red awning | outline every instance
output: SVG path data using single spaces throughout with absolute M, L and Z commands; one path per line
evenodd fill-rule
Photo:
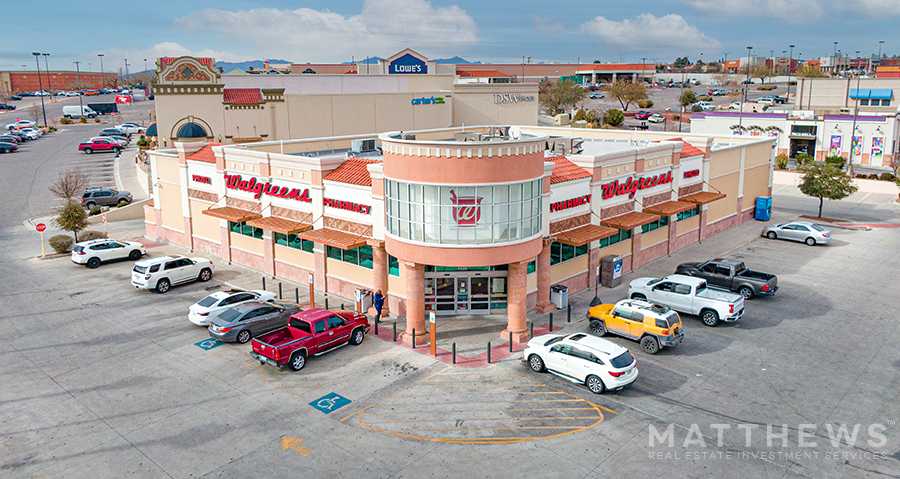
M 679 198 L 679 201 L 689 202 L 695 204 L 702 205 L 706 204 L 722 199 L 726 197 L 726 195 L 722 193 L 717 193 L 705 191 L 695 193 Z
M 307 231 L 296 234 L 300 238 L 338 248 L 345 250 L 353 249 L 367 244 L 370 237 L 327 228 Z
M 662 216 L 672 216 L 679 213 L 695 208 L 696 204 L 690 202 L 676 201 L 667 201 L 643 208 L 644 212 L 655 214 Z
M 254 219 L 261 218 L 262 214 L 254 212 L 233 207 L 229 207 L 212 208 L 203 210 L 203 214 L 239 223 Z
M 310 230 L 314 227 L 310 224 L 304 223 L 280 217 L 271 216 L 254 219 L 247 221 L 247 225 L 288 235 Z
M 601 221 L 602 225 L 622 230 L 630 230 L 643 225 L 648 224 L 659 219 L 660 215 L 651 214 L 640 212 L 632 212 L 606 219 Z
M 595 241 L 609 237 L 618 233 L 617 229 L 592 224 L 587 224 L 555 234 L 557 242 L 573 246 L 581 246 L 589 243 Z

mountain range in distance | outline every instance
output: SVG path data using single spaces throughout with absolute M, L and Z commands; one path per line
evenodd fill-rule
M 228 72 L 236 68 L 247 72 L 250 68 L 259 69 L 263 68 L 263 60 L 252 60 L 254 61 L 234 62 L 217 61 L 216 66 L 222 68 L 223 72 Z M 436 59 L 434 63 L 441 64 L 479 64 L 482 62 L 471 62 L 457 56 L 450 58 Z M 379 60 L 384 60 L 380 57 L 368 57 L 355 62 L 358 64 L 377 64 Z M 292 64 L 293 62 L 287 60 L 275 59 L 268 59 L 269 64 Z M 340 64 L 350 65 L 352 62 L 344 62 Z

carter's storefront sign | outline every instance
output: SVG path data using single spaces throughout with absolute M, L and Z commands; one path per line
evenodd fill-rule
M 264 183 L 258 182 L 256 178 L 252 177 L 248 180 L 242 179 L 241 175 L 230 175 L 226 174 L 224 177 L 226 184 L 226 188 L 242 191 L 254 194 L 254 199 L 259 199 L 263 194 L 280 198 L 305 202 L 313 201 L 309 195 L 309 189 L 304 189 L 274 186 L 270 183 Z
M 433 96 L 431 97 L 415 98 L 411 100 L 411 105 L 420 105 L 441 104 L 445 104 L 445 101 L 443 97 L 435 97 Z
M 389 74 L 427 74 L 427 64 L 423 61 L 409 54 L 406 54 L 391 62 L 389 66 Z
M 591 203 L 590 202 L 591 195 L 590 194 L 567 200 L 551 203 L 550 208 L 551 213 L 587 204 Z
M 535 101 L 536 97 L 516 94 L 494 94 L 494 100 L 495 104 L 519 103 L 520 102 L 531 102 Z
M 671 171 L 654 176 L 637 178 L 628 178 L 627 182 L 620 183 L 617 179 L 611 182 L 601 186 L 603 199 L 609 199 L 618 196 L 627 194 L 629 198 L 633 198 L 638 190 L 647 189 L 664 184 L 671 183 L 673 180 Z

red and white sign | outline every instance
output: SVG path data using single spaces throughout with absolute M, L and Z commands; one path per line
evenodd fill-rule
M 42 232 L 46 230 L 46 226 L 44 223 L 40 223 L 36 225 L 36 229 L 38 232 Z
M 105 224 L 107 222 L 107 218 L 105 213 L 102 213 L 102 220 Z
M 211 178 L 206 176 L 198 175 L 192 175 L 192 180 L 196 182 L 205 184 L 210 185 L 211 185 Z
M 671 171 L 654 176 L 638 178 L 628 178 L 626 182 L 622 183 L 616 180 L 601 186 L 603 199 L 609 199 L 618 196 L 627 194 L 629 198 L 633 198 L 638 190 L 647 189 L 664 184 L 671 183 L 673 180 Z
M 281 198 L 294 200 L 311 203 L 312 199 L 309 195 L 309 189 L 304 189 L 273 186 L 272 183 L 265 183 L 257 182 L 256 177 L 251 177 L 250 180 L 243 180 L 241 175 L 231 175 L 225 174 L 226 188 L 248 192 L 254 194 L 254 199 L 258 199 L 264 194 Z
M 452 211 L 453 218 L 459 227 L 475 227 L 481 216 L 481 208 L 480 204 L 484 197 L 457 197 L 454 190 L 450 190 L 451 198 L 451 202 L 455 205 Z
M 328 198 L 323 198 L 323 204 L 329 207 L 365 214 L 370 214 L 371 206 L 347 201 Z
M 692 178 L 696 177 L 700 175 L 700 170 L 698 169 L 694 169 L 696 170 L 691 170 L 685 171 L 683 175 L 685 179 Z
M 131 104 L 132 102 L 132 97 L 129 95 L 117 95 L 115 98 L 115 102 L 118 104 Z
M 590 202 L 591 194 L 582 196 L 562 201 L 551 203 L 550 208 L 551 213 L 587 204 L 591 203 Z

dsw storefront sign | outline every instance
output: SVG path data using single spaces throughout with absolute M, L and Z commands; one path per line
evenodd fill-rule
M 638 190 L 647 189 L 664 184 L 671 183 L 673 180 L 671 171 L 654 176 L 638 178 L 630 178 L 625 182 L 621 183 L 617 180 L 601 186 L 603 199 L 609 199 L 618 196 L 627 194 L 629 198 L 633 198 Z
M 524 102 L 530 102 L 535 101 L 535 96 L 530 96 L 515 94 L 494 94 L 494 100 L 495 104 L 502 104 Z
M 224 177 L 228 189 L 240 190 L 254 194 L 254 199 L 259 199 L 263 194 L 276 197 L 304 202 L 311 202 L 312 200 L 309 194 L 309 189 L 305 189 L 282 187 L 275 186 L 270 183 L 265 183 L 257 182 L 256 178 L 252 177 L 248 180 L 243 180 L 241 175 L 226 175 Z

